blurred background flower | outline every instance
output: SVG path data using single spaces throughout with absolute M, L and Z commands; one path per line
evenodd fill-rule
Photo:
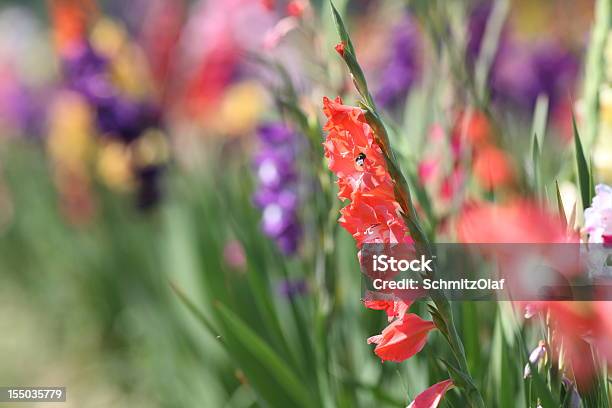
M 295 253 L 298 248 L 301 232 L 300 222 L 298 218 L 298 207 L 299 203 L 298 190 L 297 158 L 300 149 L 299 140 L 295 132 L 282 123 L 268 123 L 259 127 L 258 132 L 260 147 L 254 159 L 254 163 L 258 182 L 258 189 L 254 196 L 254 202 L 262 209 L 262 219 L 261 223 L 263 232 L 274 240 L 282 252 L 289 255 Z

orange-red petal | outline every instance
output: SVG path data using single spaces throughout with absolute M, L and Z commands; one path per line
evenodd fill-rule
M 380 300 L 364 299 L 364 305 L 368 308 L 374 310 L 381 310 L 385 311 L 388 317 L 389 322 L 395 319 L 403 319 L 409 308 L 412 303 L 411 300 L 407 302 L 402 300 Z
M 454 386 L 453 382 L 449 379 L 438 383 L 433 385 L 418 395 L 411 403 L 407 408 L 436 408 L 439 404 L 443 397 L 446 392 Z
M 410 358 L 422 350 L 427 340 L 428 333 L 436 327 L 433 322 L 422 319 L 417 314 L 406 314 L 402 319 L 394 321 L 386 327 L 380 335 L 375 336 L 368 338 L 368 344 L 376 344 L 375 353 L 384 361 L 401 362 Z

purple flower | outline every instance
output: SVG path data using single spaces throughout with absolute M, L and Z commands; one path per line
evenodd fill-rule
M 492 68 L 491 79 L 491 85 L 494 98 L 507 104 L 530 111 L 534 108 L 537 98 L 541 94 L 548 95 L 552 110 L 565 97 L 570 93 L 577 75 L 579 64 L 576 56 L 556 42 L 548 40 L 543 40 L 536 43 L 528 44 L 508 41 L 502 45 Z
M 45 102 L 47 102 L 48 97 L 46 89 L 37 89 L 30 85 L 25 83 L 18 78 L 10 78 L 5 81 L 0 81 L 0 121 L 6 128 L 7 133 L 14 132 L 27 137 L 33 136 L 37 137 L 44 133 L 43 131 L 46 115 Z
M 491 12 L 492 7 L 492 3 L 488 1 L 484 1 L 477 5 L 470 13 L 468 24 L 468 32 L 467 47 L 466 51 L 468 62 L 471 66 L 477 59 L 479 54 L 486 28 L 487 22 Z
M 579 57 L 552 38 L 545 38 L 529 42 L 517 39 L 509 23 L 502 30 L 496 54 L 490 71 L 489 80 L 493 101 L 498 104 L 509 106 L 528 112 L 532 112 L 539 94 L 546 94 L 549 98 L 551 111 L 571 92 L 579 70 Z M 492 8 L 490 1 L 484 1 L 474 8 L 470 16 L 468 26 L 468 41 L 466 53 L 468 66 L 473 69 L 481 48 L 486 26 Z
M 124 97 L 117 96 L 108 99 L 96 105 L 98 127 L 102 133 L 118 137 L 123 141 L 128 143 L 139 137 L 146 129 L 159 126 L 159 121 L 158 114 L 153 106 L 144 102 L 134 101 Z
M 376 99 L 379 104 L 384 107 L 391 107 L 399 103 L 405 99 L 412 85 L 419 78 L 420 64 L 420 44 L 421 40 L 417 24 L 413 18 L 407 14 L 403 19 L 393 30 L 391 37 L 391 47 L 387 62 L 380 75 L 380 81 L 376 95 Z
M 307 281 L 303 279 L 287 279 L 279 282 L 277 286 L 277 293 L 281 296 L 289 300 L 293 299 L 298 296 L 308 293 L 309 287 Z
M 262 211 L 261 225 L 263 232 L 274 240 L 281 251 L 286 254 L 292 254 L 297 250 L 301 233 L 298 215 L 297 172 L 295 167 L 297 138 L 295 133 L 285 125 L 281 123 L 270 123 L 259 127 L 258 132 L 260 148 L 254 159 L 254 165 L 258 183 L 258 188 L 253 197 L 255 203 Z
M 158 125 L 158 114 L 151 104 L 130 99 L 122 95 L 112 82 L 109 76 L 107 59 L 97 53 L 87 42 L 78 47 L 74 48 L 64 56 L 63 62 L 65 79 L 69 88 L 81 94 L 95 109 L 97 116 L 98 127 L 103 134 L 109 134 L 119 138 L 123 141 L 128 143 L 139 137 L 144 130 Z
M 108 61 L 97 53 L 87 42 L 80 46 L 73 48 L 63 56 L 63 66 L 64 76 L 67 83 L 68 87 L 84 96 L 90 103 L 95 104 L 99 103 L 113 97 L 116 92 L 108 76 Z
M 121 91 L 113 82 L 109 73 L 109 61 L 104 56 L 99 54 L 86 40 L 72 48 L 62 56 L 63 69 L 66 86 L 84 97 L 96 113 L 97 127 L 101 134 L 117 138 L 125 144 L 129 144 L 142 136 L 147 129 L 160 127 L 161 123 L 160 112 L 153 104 L 146 101 L 135 100 L 125 95 Z M 162 194 L 160 182 L 164 167 L 162 163 L 153 163 L 136 165 L 133 173 L 138 181 L 136 196 L 137 206 L 144 210 L 153 208 L 160 199 Z

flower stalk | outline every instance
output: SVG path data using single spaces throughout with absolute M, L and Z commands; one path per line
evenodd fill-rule
M 388 135 L 383 121 L 377 112 L 374 100 L 369 91 L 365 77 L 356 57 L 354 48 L 339 13 L 333 4 L 331 4 L 332 12 L 341 41 L 341 52 L 337 52 L 346 63 L 358 92 L 363 99 L 360 104 L 365 113 L 365 119 L 372 129 L 375 143 L 381 148 L 392 181 L 395 198 L 401 209 L 401 215 L 408 228 L 413 239 L 417 250 L 425 254 L 431 254 L 431 246 L 427 237 L 423 230 L 413 203 L 408 184 L 400 168 L 390 143 Z M 457 366 L 445 362 L 445 364 L 454 383 L 464 394 L 471 407 L 481 408 L 485 406 L 482 397 L 469 372 L 463 344 L 455 326 L 450 303 L 443 294 L 438 291 L 430 291 L 430 296 L 435 306 L 430 308 L 434 323 L 448 343 L 455 358 Z

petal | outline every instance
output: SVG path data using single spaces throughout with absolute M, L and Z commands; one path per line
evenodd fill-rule
M 417 353 L 422 350 L 427 340 L 428 332 L 435 328 L 434 322 L 424 320 L 415 314 L 406 314 L 403 319 L 395 321 L 387 326 L 381 334 L 382 338 L 377 338 L 375 352 L 383 361 L 401 362 L 408 359 Z
M 368 308 L 374 310 L 384 310 L 388 317 L 389 322 L 395 319 L 403 319 L 406 313 L 412 302 L 405 302 L 401 300 L 380 300 L 364 299 L 364 305 Z
M 449 379 L 435 384 L 424 391 L 415 398 L 407 408 L 436 408 L 439 404 L 444 395 L 449 389 L 453 387 L 453 382 Z
M 381 335 L 374 335 L 376 336 L 372 336 L 367 339 L 367 344 L 378 344 L 383 340 L 383 336 Z

